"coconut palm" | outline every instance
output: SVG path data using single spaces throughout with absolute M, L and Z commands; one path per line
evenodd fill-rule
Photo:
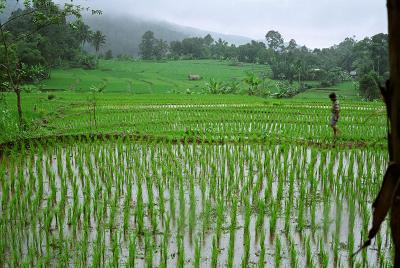
M 91 38 L 91 37 L 93 34 L 88 25 L 84 24 L 82 21 L 78 21 L 76 25 L 76 29 L 79 40 L 81 44 L 82 49 L 83 48 L 86 42 L 90 42 Z
M 105 42 L 106 38 L 105 35 L 103 35 L 100 31 L 96 31 L 92 36 L 91 38 L 91 42 L 94 47 L 96 51 L 97 54 L 102 45 L 104 45 L 106 41 Z

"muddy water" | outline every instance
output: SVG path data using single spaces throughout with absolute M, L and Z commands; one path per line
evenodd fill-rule
M 185 266 L 192 266 L 196 239 L 201 241 L 201 266 L 211 266 L 212 242 L 216 232 L 217 205 L 220 199 L 224 203 L 222 231 L 218 249 L 218 266 L 225 266 L 228 261 L 231 219 L 230 212 L 233 200 L 238 200 L 237 225 L 235 230 L 234 267 L 240 266 L 244 252 L 245 200 L 249 202 L 251 209 L 249 232 L 250 236 L 249 267 L 257 265 L 260 252 L 259 233 L 265 232 L 265 266 L 275 265 L 276 240 L 279 239 L 281 246 L 281 267 L 291 267 L 290 246 L 293 242 L 299 267 L 311 266 L 307 261 L 307 256 L 315 266 L 320 266 L 320 243 L 328 258 L 328 266 L 348 266 L 365 261 L 371 266 L 378 266 L 383 256 L 388 262 L 390 241 L 385 223 L 381 232 L 382 248 L 378 251 L 376 242 L 364 256 L 358 255 L 352 264 L 349 255 L 349 236 L 354 240 L 353 252 L 361 245 L 370 217 L 365 217 L 362 203 L 369 207 L 376 193 L 386 163 L 385 152 L 350 150 L 318 150 L 300 146 L 244 145 L 227 144 L 223 145 L 163 144 L 126 143 L 116 141 L 105 143 L 87 143 L 72 145 L 56 145 L 45 149 L 31 148 L 30 152 L 16 152 L 15 156 L 1 163 L 6 175 L 6 180 L 21 181 L 18 185 L 22 196 L 30 187 L 33 200 L 42 185 L 43 193 L 38 207 L 31 209 L 27 203 L 26 217 L 34 218 L 37 225 L 27 224 L 16 235 L 21 242 L 20 259 L 26 259 L 35 244 L 39 244 L 43 255 L 49 254 L 51 265 L 60 264 L 63 247 L 46 247 L 44 224 L 45 211 L 55 211 L 50 228 L 50 243 L 65 243 L 69 251 L 68 265 L 82 264 L 81 259 L 91 264 L 99 229 L 103 239 L 105 265 L 113 259 L 111 236 L 118 234 L 119 265 L 125 265 L 129 255 L 129 235 L 137 233 L 136 211 L 139 202 L 143 202 L 145 228 L 150 234 L 153 246 L 153 267 L 159 266 L 164 232 L 168 234 L 168 266 L 176 267 L 178 258 L 177 238 L 179 222 L 184 222 L 183 235 Z M 80 214 L 76 230 L 67 220 L 73 216 L 76 207 L 90 210 L 90 224 L 85 237 L 84 217 Z M 140 267 L 145 265 L 145 247 L 143 235 L 137 234 L 135 263 Z M 256 205 L 258 200 L 265 202 L 265 214 L 261 229 L 257 231 L 256 223 L 259 212 Z M 273 207 L 277 210 L 276 232 L 270 234 L 270 229 Z M 15 215 L 2 204 L 2 220 L 12 220 Z M 148 206 L 152 197 L 156 222 L 152 227 Z M 190 210 L 195 211 L 194 230 L 189 234 Z M 292 208 L 285 233 L 285 210 L 289 202 Z M 104 206 L 104 214 L 101 220 L 95 217 L 95 207 Z M 5 260 L 11 259 L 14 249 L 10 244 L 4 251 Z M 81 245 L 88 242 L 88 252 L 86 257 L 81 256 Z M 110 228 L 110 220 L 114 199 L 116 203 L 115 218 Z M 124 213 L 128 211 L 128 229 L 124 232 Z M 299 208 L 303 206 L 303 224 L 299 223 Z M 165 229 L 165 218 L 170 218 L 170 230 Z M 165 214 L 161 217 L 161 199 L 164 200 Z M 334 257 L 334 246 L 338 246 L 338 259 Z M 65 198 L 65 208 L 60 209 L 58 205 Z M 62 222 L 56 220 L 61 214 L 65 215 Z M 315 226 L 311 224 L 312 213 L 315 218 Z M 191 204 L 191 190 L 193 194 L 194 208 Z M 174 211 L 171 205 L 171 198 L 175 201 Z M 141 188 L 142 200 L 137 199 Z M 353 213 L 348 207 L 354 203 Z M 204 230 L 203 225 L 208 221 L 208 227 Z M 23 210 L 17 205 L 13 210 Z M 127 202 L 129 188 L 131 198 Z M 210 203 L 209 213 L 205 206 Z M 6 189 L 1 186 L 3 196 Z M 308 240 L 310 245 L 308 251 L 306 245 Z M 161 184 L 164 191 L 158 190 Z M 315 210 L 310 209 L 314 202 Z M 290 183 L 294 188 L 290 192 Z M 179 198 L 183 191 L 183 199 Z M 355 228 L 350 228 L 352 222 Z

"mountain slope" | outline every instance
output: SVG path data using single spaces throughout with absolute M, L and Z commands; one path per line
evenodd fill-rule
M 141 19 L 125 15 L 126 16 L 112 16 L 103 15 L 99 16 L 89 16 L 85 18 L 85 21 L 94 31 L 99 30 L 106 35 L 106 43 L 102 49 L 103 52 L 111 49 L 114 56 L 121 54 L 125 54 L 137 56 L 142 35 L 148 30 L 150 30 L 154 32 L 156 38 L 160 38 L 169 42 L 176 40 L 181 40 L 188 37 L 198 36 L 203 37 L 209 33 L 216 39 L 220 38 L 226 41 L 237 45 L 244 44 L 251 41 L 251 39 L 246 37 L 220 34 L 194 28 L 171 24 L 171 23 Z

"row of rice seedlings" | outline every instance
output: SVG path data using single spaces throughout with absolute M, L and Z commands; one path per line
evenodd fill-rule
M 281 227 L 278 223 L 281 210 L 285 215 L 285 232 L 290 235 L 290 223 L 296 214 L 299 233 L 308 231 L 307 212 L 316 217 L 318 194 L 317 185 L 321 185 L 323 210 L 324 238 L 328 232 L 330 224 L 330 182 L 323 174 L 322 165 L 327 166 L 328 156 L 318 156 L 312 149 L 310 160 L 306 156 L 306 150 L 294 150 L 284 146 L 279 149 L 267 147 L 267 157 L 262 146 L 222 146 L 217 155 L 212 146 L 206 145 L 195 146 L 189 145 L 178 146 L 151 144 L 145 146 L 137 145 L 125 149 L 119 140 L 116 146 L 101 150 L 96 147 L 83 146 L 75 151 L 71 150 L 64 156 L 61 150 L 54 150 L 55 162 L 51 151 L 42 154 L 39 166 L 26 159 L 26 165 L 19 154 L 13 161 L 13 172 L 7 173 L 9 181 L 2 180 L 1 189 L 10 193 L 11 189 L 20 196 L 33 196 L 33 203 L 24 198 L 3 197 L 2 206 L 6 208 L 4 216 L 16 222 L 16 229 L 9 237 L 13 237 L 15 242 L 11 245 L 14 256 L 25 255 L 20 237 L 26 237 L 26 229 L 17 220 L 24 217 L 22 208 L 29 207 L 31 222 L 46 227 L 41 231 L 33 231 L 30 240 L 24 239 L 30 249 L 30 256 L 44 247 L 43 259 L 47 263 L 52 262 L 53 251 L 50 246 L 56 234 L 65 245 L 70 240 L 79 241 L 80 253 L 73 259 L 78 264 L 88 263 L 89 255 L 92 262 L 105 264 L 103 256 L 112 256 L 107 263 L 119 263 L 121 248 L 114 246 L 119 243 L 127 249 L 131 239 L 126 242 L 121 237 L 126 233 L 145 238 L 151 247 L 162 244 L 163 264 L 167 264 L 169 233 L 174 231 L 165 223 L 170 215 L 172 224 L 176 222 L 182 248 L 184 234 L 189 229 L 191 234 L 201 225 L 203 241 L 211 234 L 213 241 L 212 253 L 218 266 L 219 243 L 224 223 L 224 211 L 244 203 L 245 211 L 243 237 L 245 251 L 241 263 L 248 264 L 250 249 L 249 223 L 254 214 L 251 209 L 257 212 L 255 223 L 256 236 L 263 235 L 264 213 L 269 217 L 271 237 L 275 233 L 275 251 L 279 249 L 276 240 L 282 241 L 282 237 L 276 236 Z M 233 265 L 236 227 L 231 214 L 230 237 L 227 263 Z M 305 244 L 306 257 L 313 248 L 321 247 L 321 243 L 314 243 L 306 235 Z M 352 195 L 355 183 L 345 182 L 341 188 L 346 195 Z M 335 248 L 339 249 L 340 228 L 332 234 Z M 148 232 L 157 233 L 161 227 L 165 235 L 159 242 Z M 56 259 L 63 263 L 72 262 L 71 255 L 65 254 Z M 220 164 L 224 158 L 228 159 L 226 167 L 210 166 L 213 160 Z M 367 225 L 367 209 L 362 207 L 363 230 Z M 25 168 L 32 169 L 27 172 L 32 179 L 25 180 L 20 171 Z M 204 205 L 197 204 L 196 187 L 203 188 L 199 194 Z M 89 232 L 96 229 L 96 243 L 89 240 Z M 163 208 L 164 193 L 169 193 L 169 206 Z M 105 232 L 110 234 L 110 241 L 106 251 L 101 244 L 106 243 Z M 133 161 L 133 170 L 118 167 L 127 165 L 129 159 Z M 292 205 L 297 198 L 297 209 L 302 208 L 302 212 L 295 211 Z M 178 204 L 178 217 L 174 214 L 176 195 Z M 197 215 L 202 215 L 203 224 L 196 224 Z M 287 164 L 295 158 L 297 165 L 292 168 Z M 223 179 L 222 169 L 229 173 L 228 179 Z M 315 218 L 312 229 L 316 230 L 319 218 Z M 315 174 L 321 175 L 321 184 L 314 178 Z M 66 224 L 72 229 L 71 234 L 63 228 Z M 7 209 L 7 205 L 16 209 L 17 213 Z M 163 158 L 153 158 L 159 153 L 163 153 Z M 360 161 L 350 155 L 350 162 Z M 347 199 L 349 203 L 357 204 L 355 199 Z M 355 206 L 350 211 L 356 219 Z M 186 225 L 186 211 L 188 215 L 188 229 Z M 351 169 L 340 169 L 351 174 Z M 289 187 L 284 184 L 287 175 Z M 41 217 L 36 217 L 37 211 L 41 211 Z M 350 234 L 347 244 L 352 245 Z M 99 168 L 108 164 L 110 168 Z M 71 192 L 71 197 L 67 197 L 67 192 Z M 129 224 L 134 217 L 134 225 Z M 339 201 L 336 197 L 336 210 Z M 31 225 L 29 229 L 38 230 Z M 16 265 L 20 262 L 14 257 Z M 150 248 L 146 254 L 150 257 Z M 107 150 L 113 153 L 106 155 Z M 149 257 L 145 261 L 151 263 Z M 340 221 L 335 224 L 340 227 Z M 134 242 L 135 250 L 138 244 Z M 175 159 L 182 159 L 179 163 Z
M 227 266 L 228 268 L 232 268 L 233 266 L 234 259 L 235 245 L 235 240 L 237 221 L 237 200 L 238 199 L 234 198 L 233 199 L 230 216 L 230 220 L 229 239 L 228 258 Z
M 249 203 L 249 199 L 245 200 L 244 209 L 244 220 L 243 237 L 243 241 L 244 253 L 242 257 L 241 266 L 243 267 L 247 267 L 249 262 L 250 254 L 250 230 L 251 208 Z

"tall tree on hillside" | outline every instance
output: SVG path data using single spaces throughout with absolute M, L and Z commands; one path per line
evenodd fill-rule
M 204 44 L 208 47 L 210 47 L 214 41 L 214 40 L 210 34 L 208 34 L 203 38 L 204 40 Z
M 218 59 L 226 58 L 227 57 L 228 43 L 220 38 L 211 46 L 211 52 L 212 56 Z
M 293 50 L 297 48 L 297 44 L 295 40 L 293 39 L 292 38 L 289 42 L 288 46 L 287 47 L 288 50 Z
M 335 56 L 337 62 L 337 66 L 338 66 L 347 71 L 350 72 L 353 70 L 353 63 L 355 59 L 354 46 L 355 48 L 356 42 L 353 38 L 347 38 L 338 45 L 337 44 Z
M 142 37 L 142 40 L 139 46 L 139 52 L 142 58 L 146 60 L 152 59 L 154 54 L 154 49 L 156 44 L 156 40 L 152 31 L 148 31 L 144 33 Z
M 97 54 L 102 46 L 105 44 L 106 40 L 106 36 L 102 34 L 102 32 L 98 30 L 91 36 L 91 41 L 96 51 Z
M 278 31 L 276 31 L 272 30 L 268 32 L 265 37 L 266 39 L 267 44 L 269 48 L 275 51 L 282 49 L 284 42 L 284 41 L 281 35 Z
M 389 66 L 388 51 L 388 35 L 386 34 L 381 33 L 375 35 L 371 37 L 371 47 L 370 47 L 372 59 L 374 63 L 374 70 L 381 76 L 385 76 L 385 75 L 388 71 Z

